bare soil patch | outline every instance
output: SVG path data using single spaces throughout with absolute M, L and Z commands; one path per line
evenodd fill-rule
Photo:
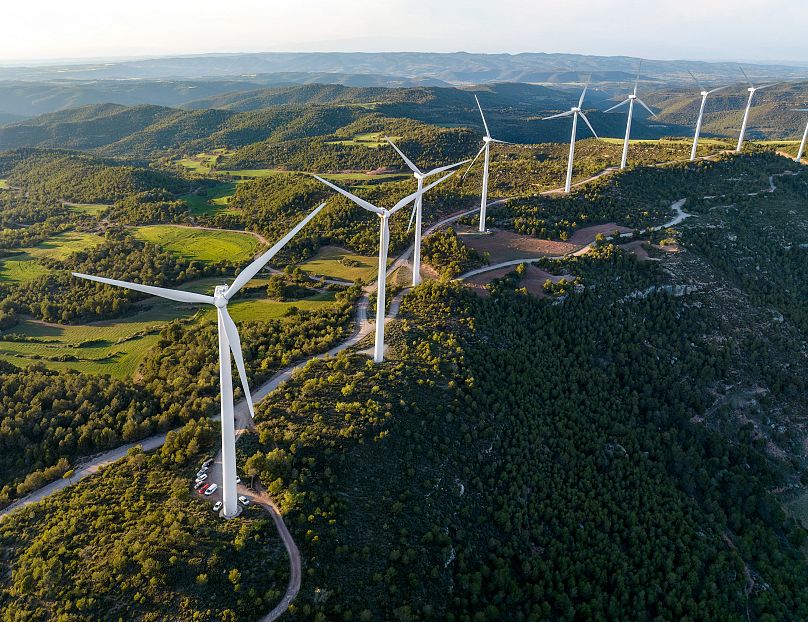
M 597 234 L 602 233 L 608 236 L 612 235 L 616 231 L 623 233 L 628 233 L 632 231 L 631 228 L 620 226 L 614 223 L 605 223 L 607 224 L 595 225 L 576 230 L 569 242 L 578 247 L 594 242 Z
M 545 297 L 544 284 L 548 279 L 555 283 L 559 282 L 562 278 L 573 278 L 570 274 L 555 275 L 535 266 L 528 264 L 526 271 L 519 284 L 522 287 L 526 288 L 528 292 L 539 297 Z M 496 279 L 502 277 L 515 270 L 517 266 L 507 266 L 476 275 L 465 280 L 464 283 L 477 294 L 483 297 L 491 295 L 486 288 L 486 285 Z
M 460 226 L 456 230 L 463 242 L 481 254 L 489 252 L 489 260 L 491 264 L 523 258 L 536 258 L 546 256 L 559 256 L 567 254 L 577 249 L 579 245 L 564 242 L 541 239 L 499 230 L 482 235 L 470 227 Z

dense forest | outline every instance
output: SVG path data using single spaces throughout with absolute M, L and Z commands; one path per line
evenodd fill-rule
M 632 143 L 627 171 L 611 171 L 565 195 L 548 192 L 562 181 L 568 150 L 568 122 L 542 124 L 535 110 L 574 104 L 576 93 L 498 84 L 479 94 L 498 138 L 524 140 L 556 135 L 553 143 L 493 146 L 490 196 L 489 227 L 535 238 L 569 241 L 582 227 L 612 223 L 633 230 L 623 241 L 600 234 L 586 255 L 538 259 L 530 270 L 565 276 L 536 289 L 524 264 L 476 289 L 450 279 L 489 261 L 449 227 L 424 238 L 422 258 L 438 274 L 404 296 L 399 316 L 387 326 L 387 362 L 377 366 L 362 354 L 370 338 L 335 357 L 311 362 L 257 405 L 257 431 L 238 440 L 238 473 L 267 487 L 300 549 L 304 571 L 301 591 L 286 614 L 290 620 L 516 620 L 701 620 L 761 622 L 808 619 L 808 523 L 801 505 L 808 479 L 804 452 L 808 314 L 808 181 L 801 167 L 765 146 L 750 144 L 743 155 L 721 153 L 727 144 L 705 140 L 696 163 L 686 163 L 690 142 L 672 139 Z M 357 89 L 308 87 L 217 96 L 217 109 L 105 105 L 47 115 L 0 130 L 21 145 L 65 145 L 89 152 L 26 148 L 0 153 L 0 337 L 6 345 L 30 344 L 29 366 L 0 362 L 0 507 L 72 470 L 93 454 L 170 429 L 165 445 L 151 456 L 137 450 L 100 473 L 0 522 L 0 620 L 253 620 L 279 603 L 288 581 L 287 558 L 268 515 L 255 506 L 237 521 L 220 521 L 189 489 L 193 470 L 219 445 L 216 322 L 209 309 L 141 328 L 120 340 L 150 339 L 124 379 L 66 368 L 104 340 L 91 338 L 99 319 L 124 325 L 138 314 L 166 310 L 140 294 L 72 278 L 73 271 L 197 291 L 236 274 L 243 261 L 199 258 L 138 237 L 138 224 L 179 224 L 225 230 L 236 238 L 277 240 L 321 201 L 328 206 L 272 263 L 285 270 L 246 285 L 234 309 L 251 386 L 256 387 L 282 368 L 329 349 L 353 334 L 357 300 L 376 297 L 360 287 L 313 281 L 296 263 L 313 257 L 352 276 L 378 250 L 378 219 L 299 170 L 323 172 L 372 203 L 389 208 L 416 184 L 383 137 L 387 135 L 424 168 L 474 156 L 480 145 L 479 115 L 470 92 L 458 89 Z M 464 176 L 459 173 L 425 196 L 425 224 L 479 203 L 480 161 Z M 577 144 L 575 180 L 595 175 L 618 162 L 621 144 L 587 138 Z M 57 356 L 32 328 L 86 329 L 88 337 Z M 411 244 L 407 208 L 391 220 L 390 258 Z M 687 220 L 660 230 L 682 198 Z M 623 115 L 601 115 L 604 124 L 622 125 Z

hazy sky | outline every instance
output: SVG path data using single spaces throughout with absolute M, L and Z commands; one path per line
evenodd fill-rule
M 808 62 L 808 2 L 801 0 L 437 0 L 426 1 L 320 0 L 4 0 L 0 6 L 0 64 L 30 60 L 226 52 L 289 51 L 426 51 L 513 52 L 536 51 L 715 60 L 791 60 Z

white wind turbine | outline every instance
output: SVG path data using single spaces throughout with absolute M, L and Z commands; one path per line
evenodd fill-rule
M 484 162 L 482 188 L 479 230 L 483 234 L 486 230 L 485 225 L 488 189 L 489 167 L 490 143 L 513 144 L 502 140 L 492 138 L 479 101 L 476 95 L 474 97 L 481 115 L 485 131 L 483 138 L 483 146 L 474 158 L 463 176 L 465 178 L 471 168 L 479 157 L 484 151 Z
M 801 162 L 805 150 L 806 142 L 808 139 L 808 123 L 807 123 L 803 134 L 798 153 L 796 160 L 796 162 Z M 808 108 L 804 109 L 794 109 L 794 111 L 801 112 L 808 112 Z
M 572 116 L 573 120 L 567 171 L 565 186 L 565 192 L 569 193 L 571 189 L 571 185 L 576 138 L 577 130 L 577 121 L 579 116 L 584 120 L 586 124 L 592 132 L 596 139 L 598 139 L 597 134 L 586 116 L 582 110 L 582 106 L 586 92 L 588 88 L 588 81 L 582 92 L 577 106 L 571 108 L 569 111 L 543 118 L 546 120 Z
M 404 161 L 411 170 L 417 182 L 419 195 L 416 199 L 410 219 L 408 232 L 415 219 L 415 236 L 413 250 L 413 258 L 412 281 L 413 287 L 421 283 L 420 267 L 422 224 L 423 190 L 424 181 L 428 178 L 439 173 L 455 168 L 469 162 L 468 159 L 457 163 L 433 169 L 427 172 L 425 172 L 418 168 L 387 136 L 386 139 Z
M 698 117 L 694 137 L 690 160 L 694 161 L 696 158 L 698 143 L 700 136 L 707 97 L 711 94 L 729 87 L 725 86 L 720 87 L 707 91 L 698 80 L 692 72 L 689 72 L 694 81 L 695 81 L 701 90 L 700 94 L 702 98 Z
M 746 107 L 744 114 L 738 142 L 736 152 L 740 153 L 742 150 L 750 112 L 753 98 L 755 93 L 759 90 L 773 86 L 777 83 L 771 83 L 756 87 L 752 83 L 743 69 L 740 65 L 739 67 L 749 85 L 748 89 L 749 95 Z
M 238 274 L 230 286 L 216 286 L 213 296 L 139 284 L 73 272 L 75 277 L 133 290 L 179 302 L 214 305 L 217 309 L 219 352 L 223 478 L 222 487 L 224 518 L 233 518 L 240 513 L 237 497 L 234 409 L 230 352 L 235 360 L 250 414 L 254 417 L 253 405 L 246 374 L 240 340 L 237 328 L 227 309 L 228 301 L 250 280 L 311 220 L 325 207 L 324 202 L 308 215 L 285 236 L 272 247 Z
M 389 220 L 391 216 L 414 200 L 418 199 L 422 193 L 432 188 L 450 177 L 455 173 L 451 173 L 405 197 L 399 201 L 390 210 L 380 208 L 318 176 L 313 175 L 314 178 L 346 197 L 361 207 L 380 216 L 380 234 L 378 267 L 374 356 L 374 362 L 382 363 L 384 355 L 384 322 L 386 307 L 386 281 L 389 238 Z
M 639 68 L 633 91 L 626 99 L 603 112 L 610 112 L 628 103 L 629 105 L 626 130 L 622 155 L 620 169 L 625 169 L 627 162 L 627 158 L 633 114 L 634 105 L 635 101 L 644 107 L 652 116 L 657 116 L 637 95 L 638 86 L 640 75 L 640 70 Z

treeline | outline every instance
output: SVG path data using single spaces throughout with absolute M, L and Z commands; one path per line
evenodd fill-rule
M 450 228 L 442 229 L 424 238 L 422 245 L 422 260 L 431 266 L 444 278 L 452 278 L 485 264 L 485 260 L 476 250 L 469 247 L 459 238 L 454 229 Z
M 10 184 L 22 188 L 29 198 L 54 201 L 60 200 L 83 203 L 112 203 L 135 193 L 156 189 L 163 189 L 176 193 L 186 190 L 189 183 L 175 175 L 138 166 L 126 165 L 114 160 L 102 159 L 83 153 L 53 150 L 20 149 L 0 154 L 0 172 L 8 178 Z
M 72 277 L 70 271 L 159 286 L 174 286 L 185 281 L 228 272 L 231 267 L 225 264 L 210 264 L 185 260 L 152 244 L 136 240 L 125 231 L 112 229 L 102 244 L 90 249 L 74 253 L 64 260 L 42 259 L 43 264 L 53 269 L 52 273 L 15 285 L 0 285 L 0 291 L 3 295 L 0 309 L 30 315 L 46 321 L 61 322 L 91 321 L 120 315 L 131 308 L 132 303 L 145 297 L 130 290 L 103 285 Z
M 3 362 L 0 366 L 0 407 L 3 413 L 0 442 L 0 508 L 11 500 L 40 487 L 55 477 L 61 476 L 77 458 L 113 448 L 143 436 L 142 430 L 157 430 L 157 412 L 154 401 L 143 389 L 113 379 L 70 371 L 58 372 L 36 365 L 21 369 Z

